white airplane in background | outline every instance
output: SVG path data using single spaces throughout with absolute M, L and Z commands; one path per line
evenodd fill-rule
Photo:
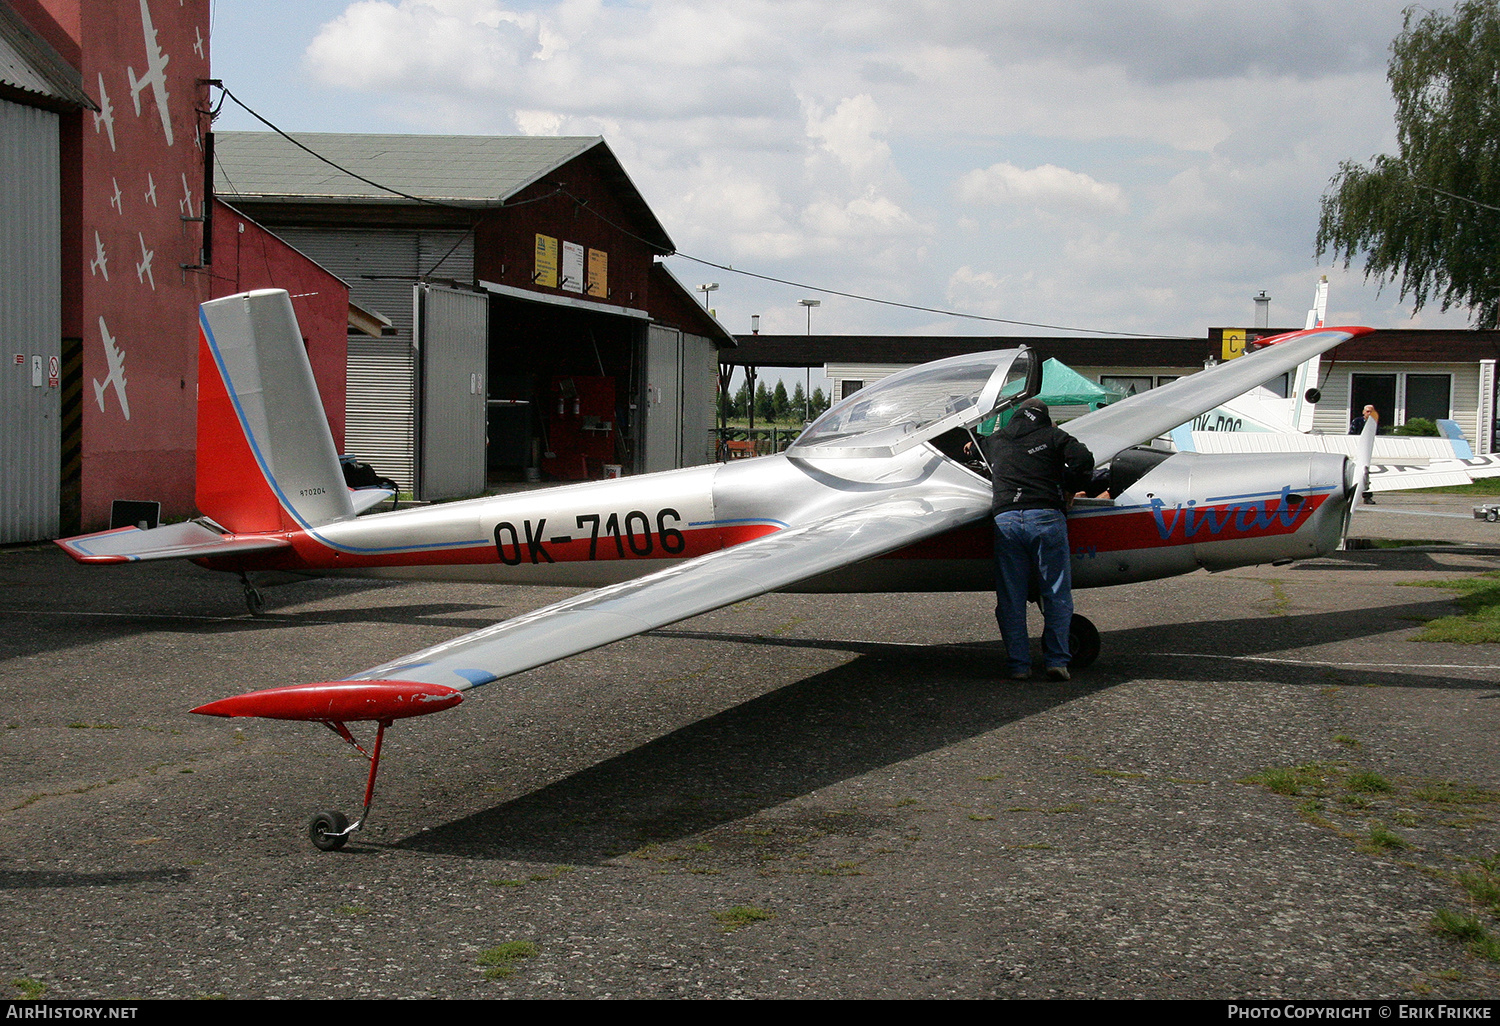
M 1358 435 L 1317 433 L 1312 429 L 1317 403 L 1321 397 L 1318 384 L 1321 356 L 1314 356 L 1296 369 L 1286 398 L 1261 385 L 1204 413 L 1170 431 L 1170 439 L 1179 452 L 1230 453 L 1316 452 L 1339 453 L 1358 460 L 1363 442 Z M 1455 421 L 1437 421 L 1442 437 L 1376 435 L 1369 467 L 1369 491 L 1385 491 L 1467 484 L 1476 478 L 1500 476 L 1500 454 L 1475 455 Z M 1305 330 L 1314 330 L 1324 326 L 1329 284 L 1323 275 L 1317 286 L 1313 307 L 1308 311 Z
M 151 268 L 154 252 L 145 246 L 143 233 L 138 232 L 142 257 L 141 261 L 136 264 L 139 281 L 143 282 L 149 279 L 151 287 L 155 291 L 154 275 Z
M 103 275 L 105 281 L 109 281 L 107 262 L 107 256 L 100 237 L 98 231 L 95 231 L 96 255 L 89 265 L 92 273 L 98 273 Z
M 96 133 L 100 130 L 101 124 L 106 128 L 112 151 L 116 150 L 114 130 L 114 114 L 113 107 L 106 90 L 102 73 L 98 77 L 100 110 L 93 114 Z
M 139 0 L 148 67 L 145 74 L 137 79 L 133 67 L 126 68 L 136 115 L 141 113 L 141 93 L 147 85 L 151 87 L 164 131 L 166 142 L 170 146 L 174 141 L 168 106 L 168 92 L 165 74 L 165 69 L 170 58 L 163 53 L 157 42 L 157 33 L 152 22 L 147 0 Z
M 126 382 L 124 364 L 125 356 L 109 333 L 102 315 L 99 319 L 100 332 L 109 367 L 109 373 L 102 382 L 95 378 L 92 383 L 101 412 L 105 410 L 104 393 L 113 384 L 120 403 L 123 415 L 126 420 L 131 419 L 126 391 Z

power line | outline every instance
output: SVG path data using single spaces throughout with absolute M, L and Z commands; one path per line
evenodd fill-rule
M 1050 330 L 1139 338 L 1166 338 L 1193 339 L 1193 336 L 1176 336 L 1070 326 L 1003 318 L 906 303 L 818 286 L 741 269 L 674 250 L 666 254 L 725 271 L 802 290 L 915 311 L 963 319 Z M 357 173 L 324 156 L 299 141 L 251 108 L 220 82 L 219 88 L 240 107 L 278 135 L 315 158 L 333 168 L 379 190 L 419 203 L 462 211 L 474 217 L 475 208 L 459 206 L 410 194 L 382 184 Z M 625 235 L 654 249 L 659 245 L 616 223 L 573 194 L 563 185 L 558 185 L 551 193 L 523 201 L 501 204 L 506 207 L 523 205 L 549 198 L 560 193 L 569 197 L 581 208 Z

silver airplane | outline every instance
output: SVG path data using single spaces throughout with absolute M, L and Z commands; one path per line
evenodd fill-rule
M 126 67 L 135 111 L 139 117 L 141 110 L 141 92 L 149 85 L 152 90 L 167 144 L 172 145 L 174 140 L 168 105 L 169 97 L 165 73 L 170 57 L 163 53 L 157 41 L 157 31 L 153 25 L 147 0 L 139 0 L 147 62 L 147 71 L 138 79 L 132 67 Z
M 875 592 L 985 590 L 993 587 L 988 468 L 964 463 L 961 454 L 976 425 L 1039 391 L 1042 362 L 1026 347 L 961 356 L 905 370 L 840 401 L 807 428 L 784 453 L 761 458 L 359 516 L 389 492 L 353 493 L 346 487 L 287 292 L 264 290 L 211 301 L 201 307 L 196 520 L 142 531 L 133 527 L 60 540 L 67 553 L 87 564 L 183 557 L 241 577 L 253 613 L 262 602 L 248 575 L 260 571 L 584 586 L 596 589 L 336 681 L 272 688 L 209 703 L 195 713 L 320 721 L 358 747 L 346 723 L 377 723 L 363 812 L 352 825 L 340 812 L 319 813 L 308 826 L 309 839 L 324 851 L 338 848 L 367 821 L 385 729 L 395 720 L 450 708 L 483 684 L 770 591 Z M 1108 498 L 1079 499 L 1068 516 L 1075 587 L 1085 588 L 1318 556 L 1341 543 L 1362 469 L 1342 454 L 1296 453 L 1213 456 L 1136 448 L 1177 425 L 1369 328 L 1293 332 L 1256 352 L 1085 415 L 1066 426 L 1109 471 Z M 1074 666 L 1088 665 L 1099 653 L 1099 633 L 1085 617 L 1073 622 Z

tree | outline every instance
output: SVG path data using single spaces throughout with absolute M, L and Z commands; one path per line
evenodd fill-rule
M 1392 44 L 1388 76 L 1395 100 L 1399 155 L 1376 155 L 1369 166 L 1343 161 L 1322 200 L 1316 245 L 1318 257 L 1329 251 L 1347 267 L 1357 254 L 1366 253 L 1365 275 L 1385 283 L 1399 279 L 1401 298 L 1412 297 L 1417 311 L 1433 300 L 1444 310 L 1467 305 L 1474 327 L 1495 328 L 1500 320 L 1500 88 L 1500 0 L 1462 0 L 1450 14 L 1408 7 L 1402 32 Z
M 783 381 L 778 380 L 772 394 L 773 419 L 777 422 L 787 421 L 790 407 L 790 399 Z

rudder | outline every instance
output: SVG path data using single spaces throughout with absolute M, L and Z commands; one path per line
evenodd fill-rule
M 302 529 L 352 517 L 354 512 L 288 293 L 283 290 L 258 290 L 204 303 L 200 308 L 200 339 L 196 500 L 201 512 L 234 533 L 258 533 Z

